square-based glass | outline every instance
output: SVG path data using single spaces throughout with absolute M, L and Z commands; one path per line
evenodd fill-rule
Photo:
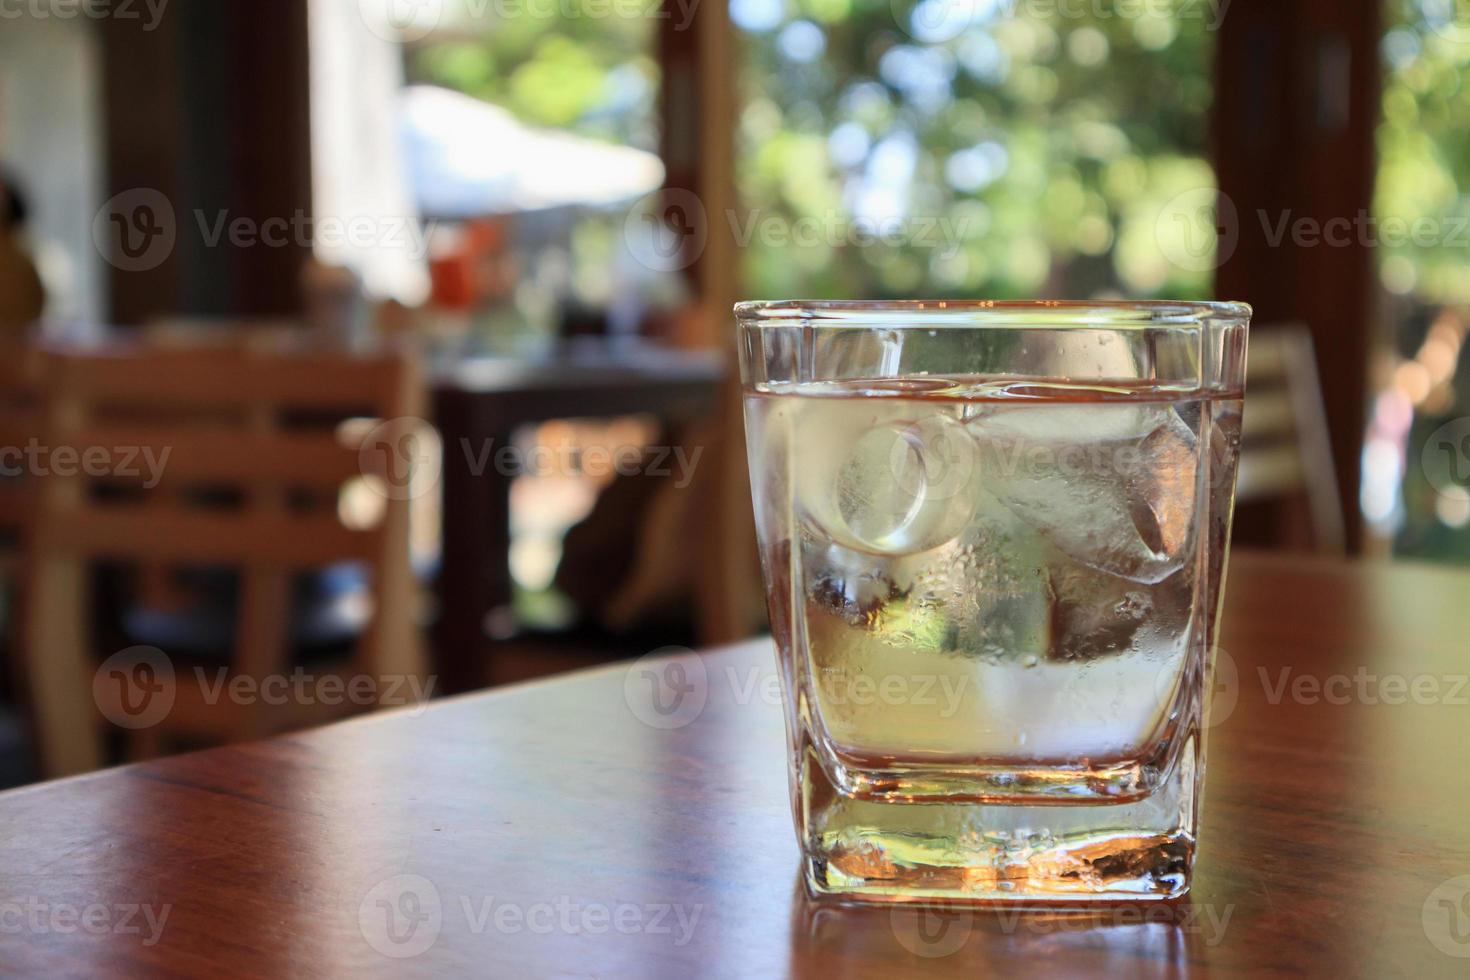
M 1179 897 L 1190 887 L 1204 764 L 1205 706 L 1227 555 L 1238 453 L 1249 307 L 1236 303 L 906 302 L 791 302 L 748 302 L 736 306 L 750 468 L 761 556 L 784 693 L 794 815 L 810 891 L 861 899 L 1079 903 Z

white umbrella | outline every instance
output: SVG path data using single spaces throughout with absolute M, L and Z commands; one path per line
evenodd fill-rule
M 410 86 L 401 92 L 399 122 L 411 180 L 420 208 L 426 217 L 461 218 L 578 206 L 610 206 L 646 195 L 662 186 L 665 171 L 658 156 L 635 148 L 610 144 L 562 132 L 533 129 L 519 122 L 508 111 L 454 91 L 431 86 Z

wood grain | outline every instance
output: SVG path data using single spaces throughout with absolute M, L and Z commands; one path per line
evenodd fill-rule
M 1237 679 L 1218 688 L 1195 893 L 1172 911 L 1125 906 L 1091 917 L 813 907 L 798 890 L 779 710 L 767 697 L 773 665 L 767 641 L 703 654 L 705 708 L 684 727 L 654 728 L 640 673 L 621 666 L 436 704 L 424 712 L 378 715 L 295 736 L 165 760 L 0 795 L 0 972 L 75 976 L 654 976 L 1131 975 L 1465 976 L 1470 955 L 1470 900 L 1440 884 L 1470 872 L 1470 781 L 1466 775 L 1470 574 L 1446 570 L 1237 555 L 1231 573 L 1223 642 Z M 93 931 L 63 932 L 52 916 L 66 907 L 92 916 Z M 128 906 L 151 908 L 158 931 L 141 912 L 128 921 L 138 934 L 114 928 Z M 417 933 L 408 931 L 414 887 L 424 894 Z M 685 659 L 686 680 L 700 690 L 696 660 Z M 389 909 L 405 943 L 388 939 Z

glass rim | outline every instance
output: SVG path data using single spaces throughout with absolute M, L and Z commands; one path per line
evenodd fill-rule
M 738 322 L 750 326 L 778 325 L 814 321 L 832 324 L 932 327 L 942 325 L 988 327 L 1076 327 L 1145 328 L 1153 326 L 1191 326 L 1215 320 L 1249 321 L 1254 311 L 1248 303 L 1227 301 L 1120 300 L 965 300 L 809 300 L 743 301 L 733 307 Z

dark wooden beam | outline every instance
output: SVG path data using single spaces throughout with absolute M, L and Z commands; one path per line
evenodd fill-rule
M 1215 159 L 1222 193 L 1232 206 L 1239 240 L 1217 272 L 1217 295 L 1254 303 L 1258 327 L 1289 321 L 1305 323 L 1312 331 L 1322 379 L 1337 480 L 1347 524 L 1349 550 L 1358 552 L 1363 538 L 1358 503 L 1359 473 L 1367 397 L 1367 367 L 1376 287 L 1372 249 L 1354 235 L 1348 244 L 1295 245 L 1290 232 L 1278 239 L 1281 228 L 1304 218 L 1318 227 L 1332 219 L 1356 220 L 1370 213 L 1374 173 L 1374 135 L 1381 97 L 1378 52 L 1381 28 L 1378 4 L 1325 0 L 1236 0 L 1225 17 L 1219 37 L 1216 74 Z M 1261 541 L 1274 534 L 1270 521 L 1243 520 L 1239 528 L 1243 541 Z
M 240 217 L 255 223 L 312 215 L 311 186 L 309 62 L 306 5 L 298 0 L 268 0 L 223 4 L 201 0 L 173 0 L 153 30 L 144 30 L 136 20 L 102 20 L 107 197 L 147 188 L 166 199 L 177 238 L 168 256 L 144 269 L 113 266 L 111 318 L 119 324 L 137 324 L 160 315 L 284 316 L 299 312 L 301 266 L 310 255 L 310 245 L 293 234 L 285 245 L 235 245 L 213 233 Z M 132 200 L 125 197 L 119 206 L 132 218 Z

